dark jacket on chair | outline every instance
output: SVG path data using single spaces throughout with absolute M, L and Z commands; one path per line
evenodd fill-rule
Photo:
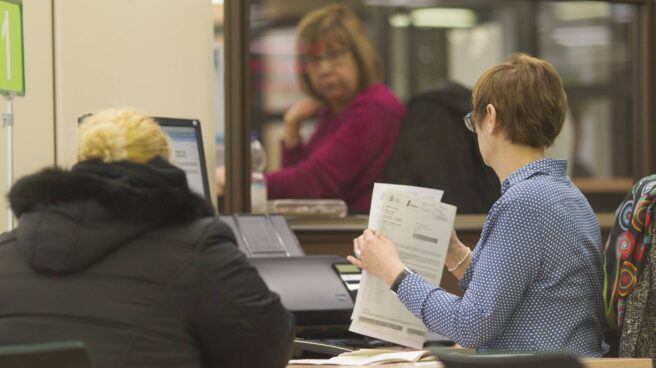
M 80 162 L 69 171 L 47 169 L 17 181 L 9 195 L 10 203 L 19 220 L 17 228 L 0 236 L 0 345 L 81 339 L 88 346 L 96 367 L 284 367 L 290 355 L 294 331 L 293 316 L 283 308 L 277 294 L 270 292 L 263 281 L 236 246 L 231 229 L 215 217 L 205 201 L 189 191 L 184 173 L 164 160 L 157 158 L 144 165 L 124 161 L 110 164 L 93 161 Z
M 476 135 L 467 130 L 462 118 L 471 110 L 470 98 L 471 91 L 455 82 L 443 81 L 431 88 L 411 98 L 407 105 L 407 115 L 403 122 L 388 169 L 387 181 L 393 183 L 419 186 L 444 190 L 442 201 L 458 206 L 458 213 L 487 213 L 493 204 L 500 196 L 500 182 L 493 170 L 484 164 L 479 151 Z

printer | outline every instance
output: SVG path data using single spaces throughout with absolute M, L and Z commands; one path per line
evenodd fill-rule
M 342 257 L 305 255 L 296 237 L 289 227 L 283 215 L 234 214 L 220 216 L 221 220 L 230 226 L 234 233 L 239 247 L 247 256 L 250 262 L 257 270 L 269 288 L 280 295 L 283 305 L 295 315 L 297 324 L 297 335 L 301 336 L 305 334 L 312 335 L 322 334 L 331 335 L 348 334 L 348 328 L 360 279 L 360 270 Z
M 383 346 L 379 341 L 349 332 L 350 319 L 361 278 L 361 271 L 342 257 L 332 256 L 305 255 L 296 237 L 289 227 L 283 215 L 258 215 L 246 214 L 220 216 L 232 229 L 237 239 L 238 246 L 248 257 L 250 262 L 257 270 L 269 288 L 280 295 L 283 305 L 295 315 L 297 324 L 297 336 L 306 339 L 320 339 L 338 344 L 364 347 Z M 430 332 L 427 336 L 427 344 L 448 345 L 454 344 L 448 338 Z
M 292 257 L 253 258 L 248 260 L 256 268 L 270 289 L 280 295 L 283 305 L 295 315 L 299 333 L 317 334 L 324 333 L 329 334 L 347 331 L 354 304 L 354 296 L 358 286 L 360 273 L 355 266 L 350 265 L 345 258 L 334 256 L 296 256 Z

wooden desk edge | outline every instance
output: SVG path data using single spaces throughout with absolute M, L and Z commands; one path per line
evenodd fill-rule
M 652 364 L 651 359 L 646 358 L 642 359 L 630 358 L 584 358 L 580 360 L 586 368 L 651 368 Z M 381 365 L 381 367 L 392 368 L 440 368 L 444 366 L 437 362 L 428 362 L 424 363 L 398 363 Z M 307 368 L 328 367 L 351 368 L 357 368 L 363 366 L 347 366 L 325 365 L 289 365 L 288 368 Z
M 361 215 L 356 216 L 348 216 L 344 218 L 325 219 L 309 218 L 288 218 L 287 220 L 293 230 L 298 231 L 361 231 L 365 229 L 367 225 L 368 217 Z M 454 226 L 457 231 L 470 231 L 472 230 L 481 231 L 487 216 L 486 214 L 474 215 L 470 214 L 456 215 Z M 608 228 L 612 227 L 615 217 L 615 213 L 596 213 L 598 223 L 603 228 Z

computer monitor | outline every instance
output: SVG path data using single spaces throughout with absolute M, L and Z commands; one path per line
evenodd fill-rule
M 204 152 L 200 123 L 198 120 L 190 119 L 153 117 L 159 124 L 162 130 L 169 136 L 171 144 L 171 162 L 180 168 L 186 173 L 188 184 L 193 191 L 203 196 L 206 200 L 210 201 L 210 195 L 207 170 Z
M 157 122 L 164 133 L 170 138 L 171 147 L 171 163 L 183 170 L 186 174 L 188 184 L 191 190 L 204 197 L 207 201 L 211 203 L 211 197 L 209 189 L 209 184 L 200 124 L 198 120 L 190 119 L 157 117 L 153 117 Z M 78 124 L 82 123 L 84 119 L 93 114 L 87 113 L 77 118 Z

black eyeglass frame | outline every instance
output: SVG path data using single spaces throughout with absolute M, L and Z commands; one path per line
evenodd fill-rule
M 473 112 L 468 112 L 463 118 L 465 125 L 469 131 L 473 133 L 477 133 L 475 124 L 473 120 L 472 113 Z
M 340 49 L 332 50 L 322 54 L 318 55 L 314 55 L 306 54 L 299 57 L 302 65 L 306 67 L 317 67 L 321 62 L 326 61 L 332 66 L 336 65 L 346 55 L 351 52 L 351 48 L 342 48 Z
M 82 115 L 77 118 L 77 123 L 78 125 L 82 124 L 83 121 L 87 118 L 93 115 L 92 113 L 87 113 Z

